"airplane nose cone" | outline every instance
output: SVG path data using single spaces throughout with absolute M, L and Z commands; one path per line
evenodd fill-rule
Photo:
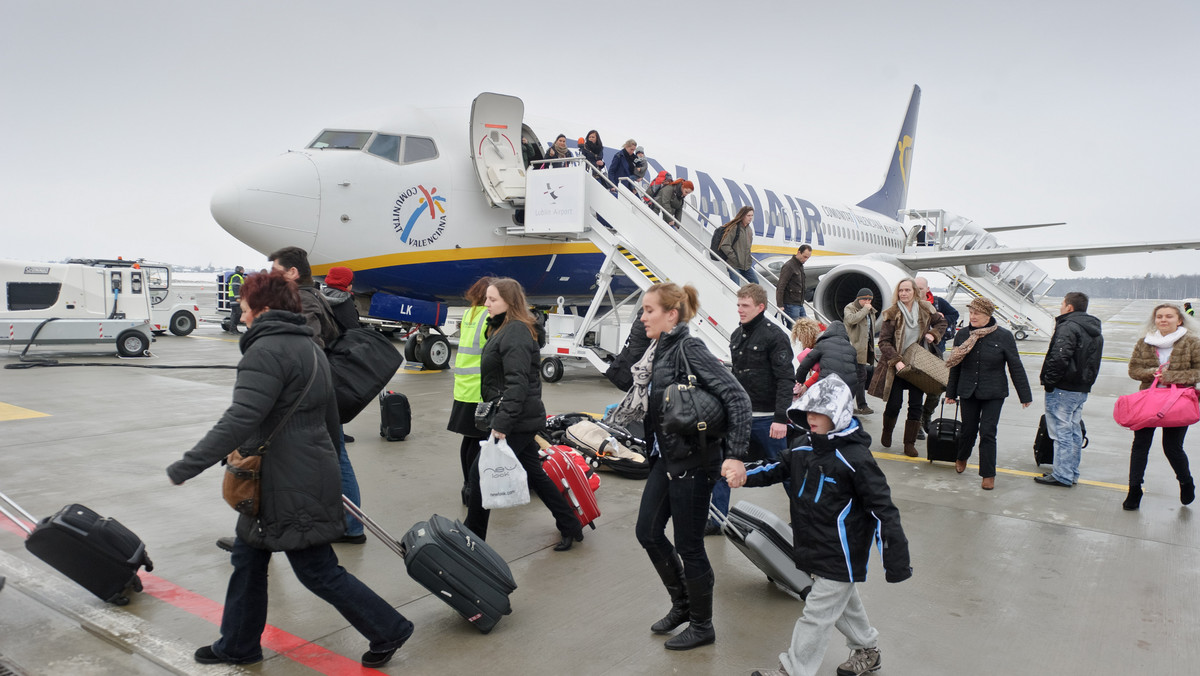
M 286 246 L 297 246 L 311 251 L 316 238 L 320 209 L 320 184 L 316 168 L 306 153 L 289 152 L 219 188 L 212 196 L 210 210 L 218 224 L 237 239 L 265 254 Z

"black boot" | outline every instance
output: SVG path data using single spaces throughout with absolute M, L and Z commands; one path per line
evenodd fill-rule
M 684 631 L 665 642 L 665 648 L 673 650 L 687 650 L 715 642 L 715 632 L 712 622 L 712 607 L 715 575 L 710 570 L 706 575 L 693 579 L 685 580 L 690 607 L 689 617 L 690 621 L 689 626 Z
M 1128 494 L 1122 505 L 1123 509 L 1127 511 L 1134 511 L 1139 509 L 1140 503 L 1143 493 L 1141 485 L 1129 485 Z
M 659 552 L 649 552 L 653 564 L 669 594 L 673 605 L 667 615 L 652 625 L 651 630 L 655 633 L 669 633 L 685 622 L 689 616 L 689 606 L 686 586 L 682 577 L 682 564 L 677 554 L 672 548 L 669 557 L 662 558 Z
M 1186 482 L 1180 482 L 1180 496 L 1181 504 L 1186 505 L 1191 504 L 1195 498 L 1195 485 L 1193 480 L 1189 480 Z

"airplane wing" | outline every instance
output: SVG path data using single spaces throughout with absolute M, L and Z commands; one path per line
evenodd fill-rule
M 814 256 L 804 265 L 807 272 L 818 276 L 837 267 L 851 263 L 883 260 L 901 264 L 914 271 L 929 270 L 951 266 L 979 265 L 983 264 L 1100 255 L 1154 252 L 1155 251 L 1200 249 L 1200 240 L 1169 240 L 1167 241 L 1111 244 L 1013 248 L 1001 247 L 977 250 L 938 251 L 932 248 L 928 251 L 897 253 L 878 253 L 848 256 Z

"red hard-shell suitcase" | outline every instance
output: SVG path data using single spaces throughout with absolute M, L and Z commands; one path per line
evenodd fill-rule
M 83 505 L 73 504 L 64 507 L 52 516 L 42 519 L 32 530 L 17 516 L 0 507 L 0 511 L 29 533 L 25 543 L 26 549 L 104 601 L 118 605 L 127 605 L 129 590 L 139 591 L 143 588 L 136 571 L 144 565 L 148 572 L 154 568 L 141 539 L 117 520 L 101 516 Z M 1 492 L 0 500 L 9 504 L 20 514 L 34 522 L 33 517 Z
M 601 515 L 595 495 L 595 490 L 578 462 L 573 458 L 579 454 L 568 446 L 550 446 L 543 451 L 543 469 L 563 494 L 567 501 L 574 509 L 582 525 L 595 528 L 594 520 Z M 594 480 L 600 478 L 593 475 Z

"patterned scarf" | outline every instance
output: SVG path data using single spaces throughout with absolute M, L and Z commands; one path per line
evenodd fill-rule
M 627 427 L 634 422 L 641 422 L 645 417 L 648 409 L 651 378 L 654 357 L 659 340 L 654 340 L 650 344 L 643 357 L 630 368 L 633 378 L 633 385 L 613 413 L 611 420 L 615 424 Z
M 993 323 L 992 325 L 981 328 L 972 328 L 968 339 L 961 345 L 954 347 L 949 357 L 946 361 L 947 368 L 956 366 L 963 361 L 967 355 L 973 348 L 979 339 L 993 332 L 998 328 L 998 324 Z

